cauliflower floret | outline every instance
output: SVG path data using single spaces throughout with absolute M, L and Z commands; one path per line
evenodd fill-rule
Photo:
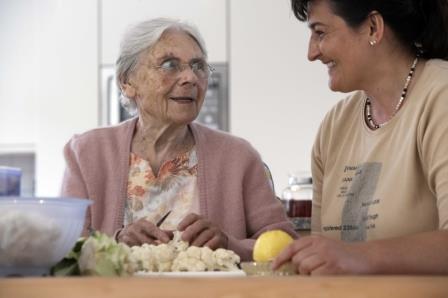
M 181 232 L 175 230 L 173 238 L 168 244 L 151 245 L 145 244 L 140 247 L 132 247 L 132 256 L 135 260 L 134 266 L 139 270 L 157 272 L 182 271 L 211 271 L 220 270 L 225 271 L 238 270 L 237 265 L 241 259 L 232 251 L 224 249 L 218 249 L 214 251 L 207 247 L 188 246 L 187 242 L 181 240 Z
M 198 260 L 202 259 L 201 258 L 201 247 L 191 246 L 187 248 L 186 252 L 188 256 L 188 257 L 197 259 Z
M 179 231 L 174 231 L 173 234 L 173 239 L 167 244 L 170 246 L 175 247 L 173 248 L 177 251 L 176 252 L 186 251 L 189 246 L 188 243 L 182 240 L 181 239 L 181 232 Z
M 190 254 L 187 249 L 187 251 L 180 252 L 176 258 L 173 262 L 172 271 L 205 271 L 206 269 L 206 265 L 196 256 L 200 256 L 200 250 L 201 249 L 197 248 L 199 250 L 190 250 Z M 191 246 L 189 249 L 192 248 Z
M 131 254 L 135 262 L 135 264 L 136 270 L 140 270 L 152 272 L 152 271 L 156 271 L 156 260 L 154 256 L 154 252 L 153 251 L 155 247 L 154 245 L 144 244 L 141 246 L 134 246 L 131 248 L 132 252 Z
M 240 257 L 236 254 L 233 251 L 220 248 L 216 250 L 213 253 L 215 259 L 215 263 L 218 267 L 214 268 L 222 271 L 231 271 L 238 270 L 237 264 L 240 262 Z
M 213 254 L 213 250 L 212 250 L 208 247 L 202 247 L 201 250 L 201 256 L 200 258 L 202 262 L 206 265 L 206 270 L 209 271 L 214 271 L 215 269 L 215 260 Z
M 152 250 L 154 253 L 154 257 L 156 261 L 156 267 L 158 272 L 170 272 L 172 263 L 176 256 L 176 253 L 174 248 L 166 244 L 160 244 L 156 246 L 155 246 L 153 250 Z
M 111 276 L 121 276 L 131 274 L 135 271 L 135 267 L 133 265 L 135 262 L 131 256 L 131 249 L 126 245 L 122 243 L 118 243 L 113 239 L 104 234 L 96 232 L 93 236 L 89 237 L 84 243 L 81 250 L 81 254 L 78 261 L 79 267 L 81 274 L 86 275 Z

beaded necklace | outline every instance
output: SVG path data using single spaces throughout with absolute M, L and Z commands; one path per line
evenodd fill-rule
M 395 115 L 401 107 L 407 94 L 408 88 L 416 68 L 418 61 L 418 55 L 414 60 L 409 72 L 408 77 L 407 75 L 406 81 L 399 100 L 390 119 L 383 123 L 379 124 L 377 124 L 374 120 L 372 116 L 372 106 L 371 101 L 369 97 L 366 98 L 364 111 L 365 109 L 365 120 L 367 124 L 371 129 L 375 130 L 387 124 Z

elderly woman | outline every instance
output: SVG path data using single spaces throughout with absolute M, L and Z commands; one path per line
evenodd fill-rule
M 125 34 L 116 65 L 116 77 L 127 107 L 138 112 L 136 117 L 116 126 L 96 129 L 72 138 L 65 148 L 67 166 L 62 189 L 62 195 L 88 198 L 95 201 L 88 214 L 86 228 L 102 231 L 129 245 L 169 241 L 172 230 L 182 230 L 182 239 L 196 246 L 208 246 L 213 249 L 220 247 L 233 250 L 244 260 L 251 259 L 254 240 L 261 232 L 272 229 L 282 229 L 295 237 L 295 233 L 271 187 L 259 155 L 245 140 L 193 123 L 203 104 L 211 69 L 207 62 L 207 54 L 203 40 L 195 28 L 185 23 L 169 19 L 154 19 L 136 25 Z M 168 214 L 162 225 L 156 223 Z
M 314 235 L 297 240 L 276 259 L 274 268 L 291 259 L 299 273 L 306 274 L 448 274 L 448 120 L 448 2 L 444 0 L 337 0 L 292 0 L 292 7 L 297 19 L 308 22 L 311 33 L 308 52 L 309 61 L 321 60 L 328 68 L 330 90 L 352 93 L 348 98 L 340 102 L 328 113 L 321 126 L 313 150 L 312 168 L 314 187 L 312 228 Z

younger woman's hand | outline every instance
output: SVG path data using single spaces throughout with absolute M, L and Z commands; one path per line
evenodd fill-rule
M 277 269 L 283 264 L 290 261 L 294 266 L 297 273 L 305 275 L 349 274 L 365 274 L 370 272 L 370 271 L 365 245 L 361 243 L 348 243 L 320 236 L 309 236 L 300 238 L 292 243 L 280 253 L 278 257 L 273 262 L 273 270 Z

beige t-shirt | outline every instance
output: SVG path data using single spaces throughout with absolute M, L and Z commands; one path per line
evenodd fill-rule
M 313 148 L 312 167 L 314 188 L 313 205 L 312 231 L 329 237 L 346 241 L 361 241 L 402 236 L 421 232 L 448 228 L 448 62 L 436 59 L 427 61 L 418 80 L 408 94 L 404 104 L 395 116 L 384 126 L 374 131 L 368 128 L 364 119 L 364 107 L 366 96 L 365 92 L 357 92 L 337 104 L 326 116 L 321 126 Z

